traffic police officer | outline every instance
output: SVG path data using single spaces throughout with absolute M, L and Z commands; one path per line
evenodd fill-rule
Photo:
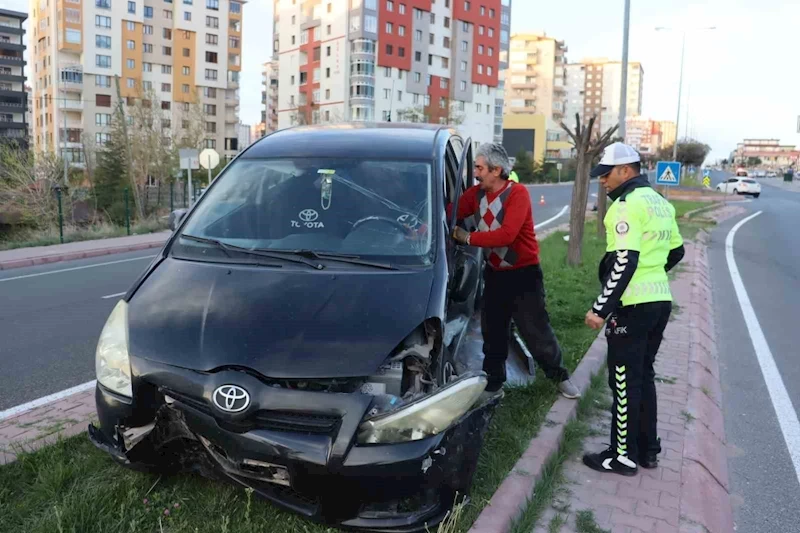
M 603 452 L 585 455 L 582 460 L 589 467 L 602 472 L 611 472 L 631 476 L 637 473 L 637 465 L 647 468 L 656 468 L 661 447 L 657 432 L 657 405 L 654 363 L 672 308 L 672 300 L 667 274 L 684 256 L 684 248 L 675 217 L 675 208 L 651 187 L 646 176 L 641 175 L 640 156 L 633 148 L 622 143 L 614 143 L 606 148 L 599 165 L 592 170 L 591 176 L 599 179 L 612 201 L 604 220 L 607 237 L 607 251 L 598 269 L 602 290 L 585 317 L 586 324 L 595 329 L 607 326 L 609 384 L 613 395 L 611 441 L 609 448 Z

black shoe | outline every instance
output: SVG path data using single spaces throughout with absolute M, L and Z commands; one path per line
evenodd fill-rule
M 633 476 L 637 474 L 638 469 L 635 463 L 625 456 L 618 455 L 610 446 L 603 452 L 592 454 L 587 454 L 583 456 L 583 461 L 585 465 L 597 471 L 615 473 L 627 476 Z
M 642 467 L 648 469 L 652 469 L 658 467 L 658 456 L 661 452 L 660 437 L 657 438 L 658 445 L 658 449 L 654 451 L 648 451 L 640 454 L 638 464 Z M 640 450 L 645 448 L 640 443 Z
M 658 458 L 656 453 L 649 453 L 640 456 L 638 463 L 639 466 L 646 469 L 655 469 L 658 465 Z

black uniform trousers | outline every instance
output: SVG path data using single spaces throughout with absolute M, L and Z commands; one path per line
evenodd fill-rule
M 605 332 L 608 343 L 608 357 L 609 385 L 613 395 L 611 445 L 618 455 L 627 456 L 630 460 L 639 463 L 639 457 L 649 453 L 660 453 L 661 449 L 657 434 L 657 403 L 654 364 L 672 308 L 671 302 L 654 302 L 620 307 L 609 316 Z
M 562 352 L 549 320 L 545 305 L 545 293 L 541 266 L 536 265 L 507 270 L 495 270 L 487 265 L 484 271 L 484 291 L 482 313 L 483 350 L 484 354 L 483 369 L 488 375 L 487 391 L 495 391 L 500 389 L 506 380 L 506 360 L 508 355 L 510 326 L 512 317 L 522 338 L 533 355 L 535 360 L 549 379 L 559 382 L 569 378 L 569 374 L 562 362 Z

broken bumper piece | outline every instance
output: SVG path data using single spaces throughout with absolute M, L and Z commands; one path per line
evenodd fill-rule
M 458 495 L 468 495 L 485 433 L 499 399 L 474 407 L 442 433 L 423 439 L 393 444 L 357 445 L 357 432 L 373 398 L 363 394 L 337 394 L 283 389 L 265 386 L 252 376 L 236 371 L 211 375 L 171 368 L 164 374 L 160 365 L 140 363 L 140 375 L 134 387 L 134 401 L 125 402 L 99 385 L 95 393 L 101 428 L 90 427 L 89 434 L 93 443 L 121 464 L 136 469 L 167 471 L 197 471 L 209 477 L 234 481 L 282 507 L 319 522 L 343 528 L 369 531 L 420 532 L 442 520 Z M 223 414 L 204 398 L 223 383 L 235 383 L 250 391 L 253 405 L 246 412 L 233 415 Z

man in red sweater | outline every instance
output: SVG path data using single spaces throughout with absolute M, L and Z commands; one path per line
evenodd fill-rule
M 511 167 L 506 150 L 500 144 L 484 144 L 476 151 L 475 174 L 480 183 L 466 190 L 459 201 L 458 220 L 473 217 L 478 230 L 471 233 L 458 226 L 452 236 L 461 243 L 482 248 L 486 262 L 482 318 L 483 347 L 484 355 L 483 369 L 488 375 L 489 382 L 486 391 L 492 393 L 500 391 L 506 379 L 505 365 L 508 353 L 510 325 L 512 318 L 528 348 L 547 377 L 557 383 L 560 392 L 567 398 L 578 398 L 581 392 L 569 381 L 569 373 L 563 365 L 561 349 L 549 321 L 546 309 L 542 270 L 539 264 L 539 247 L 535 234 L 530 196 L 525 186 L 508 180 Z

